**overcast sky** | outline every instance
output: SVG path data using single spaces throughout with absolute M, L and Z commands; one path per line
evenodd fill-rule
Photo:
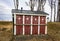
M 8 21 L 12 21 L 12 15 L 11 11 L 14 7 L 14 3 L 13 0 L 0 0 L 0 21 L 3 20 Z M 29 6 L 28 6 L 24 3 L 30 1 L 28 0 L 19 0 L 19 10 L 22 6 L 24 10 L 29 10 L 30 9 Z M 45 13 L 46 11 L 49 15 L 51 11 L 50 10 L 50 5 L 49 7 L 48 2 L 46 2 L 45 9 Z M 36 6 L 35 9 L 36 11 Z

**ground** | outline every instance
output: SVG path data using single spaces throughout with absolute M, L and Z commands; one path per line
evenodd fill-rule
M 5 22 L 1 21 L 0 24 L 0 41 L 11 41 L 12 37 L 12 22 Z
M 60 41 L 60 23 L 58 22 L 51 23 L 50 21 L 48 24 L 48 34 L 46 35 L 37 35 L 39 36 L 35 35 L 26 35 L 22 36 L 24 35 L 13 36 L 13 30 L 12 32 L 13 29 L 12 22 L 0 22 L 0 41 Z

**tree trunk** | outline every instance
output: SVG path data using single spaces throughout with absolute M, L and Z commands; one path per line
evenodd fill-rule
M 18 0 L 14 0 L 14 3 L 15 9 L 18 9 L 18 2 L 19 4 Z
M 52 6 L 51 9 L 51 15 L 50 22 L 52 22 Z
M 50 22 L 52 22 L 52 16 L 53 6 L 52 7 L 53 3 L 52 5 L 53 1 L 54 0 L 51 0 L 51 15 Z
M 46 2 L 46 0 L 38 0 L 38 11 L 44 11 L 44 6 Z
M 38 9 L 36 10 L 40 11 L 41 9 L 41 0 L 38 0 Z
M 55 23 L 55 19 L 56 11 L 56 5 L 54 3 L 54 21 Z
M 31 4 L 31 11 L 35 10 L 34 9 L 34 7 L 32 3 L 32 0 L 30 0 Z

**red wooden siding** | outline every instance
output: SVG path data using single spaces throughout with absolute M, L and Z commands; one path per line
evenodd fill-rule
M 26 14 L 25 19 L 25 24 L 31 24 L 31 16 L 27 16 Z
M 46 24 L 46 16 L 40 16 L 40 24 Z
M 33 24 L 38 24 L 38 16 L 33 16 Z
M 16 25 L 15 26 L 16 26 L 16 33 L 17 35 L 22 35 L 22 34 L 25 34 L 25 35 L 30 35 L 30 34 L 37 35 L 40 33 L 40 34 L 45 34 L 46 16 L 34 16 L 34 15 L 32 15 L 32 21 L 31 21 L 31 15 L 25 15 L 23 16 L 23 15 L 16 15 Z M 39 28 L 40 31 L 39 31 L 39 33 L 38 33 L 38 27 L 41 27 Z M 31 33 L 32 30 L 32 33 Z M 38 22 L 40 22 L 38 23 Z M 21 24 L 23 24 L 21 25 Z M 25 28 L 23 29 L 23 28 Z M 39 18 L 40 18 L 40 19 Z M 32 23 L 31 23 L 32 22 Z M 42 24 L 42 25 L 41 24 Z M 44 25 L 43 25 L 44 24 Z M 23 32 L 24 31 L 24 32 Z
M 40 28 L 40 32 L 41 34 L 45 34 L 45 25 L 41 25 Z
M 22 25 L 18 25 L 17 27 L 16 25 L 16 34 L 19 35 L 19 34 L 22 35 L 23 33 L 23 26 Z
M 30 29 L 31 31 L 30 26 L 31 25 L 26 25 L 24 26 L 25 30 L 25 35 L 30 35 Z
M 38 25 L 33 25 L 32 30 L 33 28 L 32 33 L 33 35 L 37 35 L 38 33 Z
M 23 16 L 21 15 L 16 15 L 16 24 L 23 24 Z

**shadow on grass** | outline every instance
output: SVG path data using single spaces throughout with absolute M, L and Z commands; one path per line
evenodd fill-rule
M 14 36 L 14 40 L 17 41 L 44 41 L 44 40 L 48 41 L 50 41 L 48 40 L 53 41 L 51 37 L 48 35 L 44 35 L 40 34 L 42 35 L 22 35 Z

